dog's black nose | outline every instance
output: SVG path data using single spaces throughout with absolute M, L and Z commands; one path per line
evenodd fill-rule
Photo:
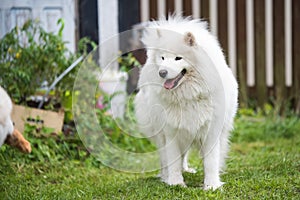
M 168 72 L 167 70 L 160 70 L 159 73 L 160 77 L 165 78 L 167 76 Z

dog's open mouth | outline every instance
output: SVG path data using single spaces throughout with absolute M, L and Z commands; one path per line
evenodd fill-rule
M 164 84 L 164 88 L 168 89 L 169 90 L 174 88 L 178 85 L 179 81 L 183 78 L 186 73 L 186 69 L 183 69 L 175 78 L 171 79 L 167 79 Z

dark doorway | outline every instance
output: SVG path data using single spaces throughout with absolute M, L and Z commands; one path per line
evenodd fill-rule
M 79 38 L 87 37 L 97 44 L 99 43 L 98 28 L 98 21 L 97 0 L 78 0 L 79 20 Z

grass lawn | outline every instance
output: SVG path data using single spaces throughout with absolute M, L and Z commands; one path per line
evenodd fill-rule
M 29 155 L 24 155 L 7 147 L 3 147 L 0 151 L 0 199 L 101 199 L 220 199 L 300 199 L 300 120 L 296 117 L 285 119 L 276 118 L 248 117 L 240 116 L 237 120 L 235 130 L 233 134 L 230 156 L 227 162 L 227 171 L 222 176 L 222 180 L 226 183 L 221 190 L 213 191 L 202 191 L 203 172 L 200 160 L 194 151 L 191 155 L 190 162 L 192 167 L 197 168 L 197 174 L 184 174 L 188 188 L 177 186 L 168 186 L 162 183 L 155 177 L 156 173 L 138 174 L 130 174 L 113 170 L 98 163 L 93 164 L 92 158 L 80 159 L 70 158 L 68 153 L 59 153 L 63 157 L 68 157 L 64 159 L 34 159 Z

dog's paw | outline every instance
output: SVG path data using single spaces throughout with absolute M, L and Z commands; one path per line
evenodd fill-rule
M 167 182 L 167 180 L 168 176 L 165 174 L 160 173 L 155 177 L 159 178 L 162 182 Z
M 13 133 L 7 137 L 5 143 L 20 150 L 21 152 L 26 153 L 30 153 L 31 151 L 31 146 L 30 144 L 17 129 L 14 129 Z
M 176 185 L 183 187 L 187 187 L 185 183 L 183 182 L 172 182 L 166 181 L 165 183 L 171 186 L 178 186 Z
M 217 189 L 221 188 L 221 187 L 224 183 L 219 181 L 218 182 L 212 183 L 204 183 L 204 185 L 203 189 L 206 190 L 213 190 L 213 191 Z
M 192 168 L 187 167 L 189 168 L 184 168 L 183 171 L 186 172 L 194 174 L 197 172 L 196 169 Z
M 31 153 L 32 150 L 31 147 L 30 143 L 27 141 L 26 140 L 22 141 L 22 142 L 18 148 L 24 153 Z
M 168 184 L 169 185 L 179 185 L 183 187 L 187 187 L 186 186 L 184 182 L 183 176 L 181 175 L 177 175 L 179 176 L 169 176 L 164 182 Z

